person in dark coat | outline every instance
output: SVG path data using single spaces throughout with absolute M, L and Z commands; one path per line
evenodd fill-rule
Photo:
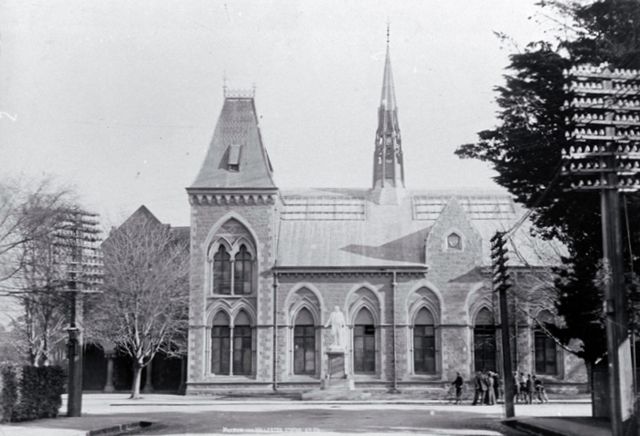
M 474 397 L 472 405 L 475 405 L 479 403 L 482 404 L 484 399 L 484 395 L 482 377 L 481 373 L 477 370 L 474 380 Z
M 452 383 L 455 389 L 455 403 L 453 404 L 460 404 L 461 401 L 462 389 L 464 382 L 464 381 L 459 372 L 458 373 L 457 371 L 455 380 Z
M 500 378 L 497 372 L 491 372 L 491 375 L 493 379 L 493 387 L 495 396 L 495 400 L 496 402 L 499 400 L 500 396 Z
M 525 393 L 526 403 L 528 404 L 532 404 L 533 390 L 534 388 L 530 373 L 529 375 L 528 373 L 527 376 L 525 384 Z
M 482 395 L 483 393 L 482 402 L 484 404 L 489 404 L 489 390 L 490 388 L 489 377 L 486 371 L 481 372 Z

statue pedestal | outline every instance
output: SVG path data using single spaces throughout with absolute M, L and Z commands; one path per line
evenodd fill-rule
M 330 349 L 326 352 L 327 360 L 327 376 L 322 381 L 322 389 L 337 389 L 354 390 L 354 381 L 347 374 L 347 369 L 346 365 L 345 352 L 343 349 Z

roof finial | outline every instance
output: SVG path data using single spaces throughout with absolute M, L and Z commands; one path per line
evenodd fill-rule
M 226 96 L 227 84 L 227 79 L 226 70 L 224 70 L 223 73 L 223 79 L 222 77 L 223 85 L 223 95 Z
M 387 19 L 387 23 L 386 40 L 387 46 L 389 46 L 390 40 L 390 21 L 391 20 Z

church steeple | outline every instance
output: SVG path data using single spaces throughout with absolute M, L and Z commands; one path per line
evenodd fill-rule
M 405 187 L 403 161 L 400 130 L 398 120 L 398 113 L 395 95 L 395 90 L 391 66 L 389 42 L 389 30 L 387 26 L 387 44 L 380 105 L 378 111 L 378 127 L 376 133 L 373 172 L 373 191 L 378 202 L 385 202 L 397 203 L 401 193 Z

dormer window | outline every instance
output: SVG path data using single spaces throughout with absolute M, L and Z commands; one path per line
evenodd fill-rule
M 454 233 L 449 234 L 447 238 L 447 248 L 453 250 L 462 250 L 462 239 L 459 234 L 458 234 L 454 232 Z
M 227 169 L 230 171 L 239 171 L 240 158 L 241 146 L 240 144 L 231 144 L 228 149 L 228 154 Z

